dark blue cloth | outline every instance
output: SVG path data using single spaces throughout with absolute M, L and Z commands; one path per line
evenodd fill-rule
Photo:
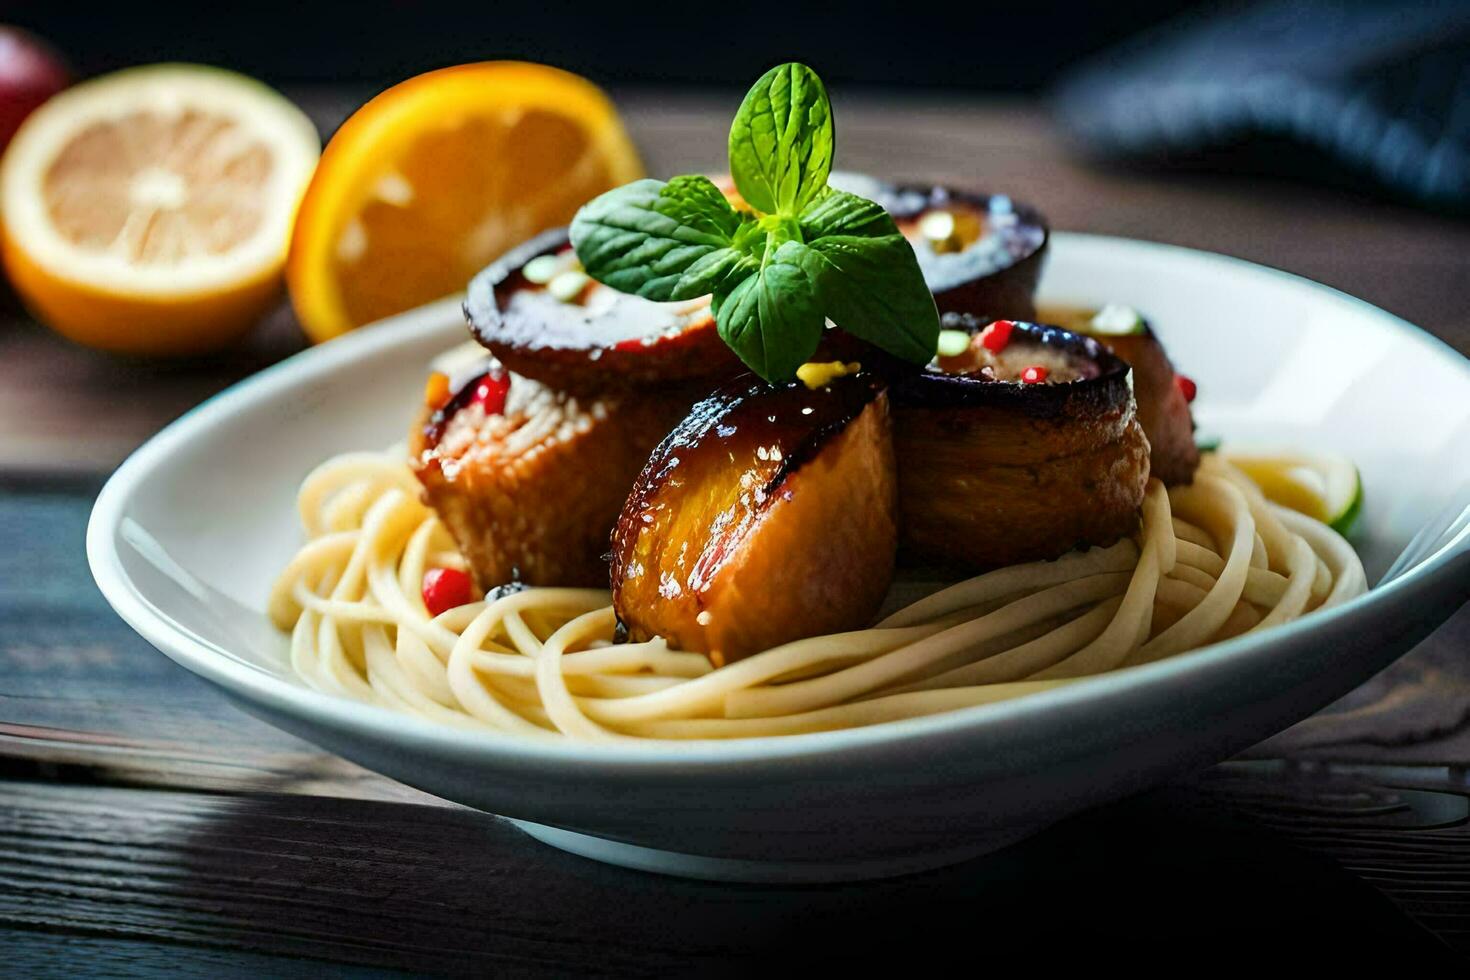
M 1057 90 L 1055 105 L 1064 124 L 1097 155 L 1121 160 L 1202 164 L 1228 168 L 1237 159 L 1252 170 L 1286 172 L 1337 181 L 1371 182 L 1425 206 L 1462 212 L 1470 210 L 1470 3 L 1307 2 L 1269 2 L 1190 15 L 1111 50 L 1066 75 Z

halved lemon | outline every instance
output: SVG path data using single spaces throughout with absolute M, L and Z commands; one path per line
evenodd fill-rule
M 1356 466 L 1346 457 L 1322 453 L 1303 454 L 1297 453 L 1272 454 L 1226 451 L 1221 455 L 1257 484 L 1268 499 L 1325 523 L 1344 536 L 1351 533 L 1361 510 L 1363 498 L 1361 480 Z
M 263 84 L 232 72 L 195 65 L 167 64 L 125 70 L 84 82 L 49 100 L 26 120 L 0 161 L 0 207 L 5 265 L 14 286 L 38 317 L 64 335 L 90 346 L 126 353 L 189 354 L 219 348 L 245 331 L 277 299 L 294 213 L 320 152 L 320 140 L 310 120 L 286 99 Z
M 301 207 L 286 273 L 296 314 L 309 337 L 318 343 L 361 325 L 463 290 L 471 277 L 508 248 L 549 227 L 567 223 L 583 203 L 602 192 L 642 176 L 642 165 L 608 97 L 584 78 L 546 66 L 516 62 L 484 62 L 431 71 L 390 88 L 359 109 L 331 139 Z

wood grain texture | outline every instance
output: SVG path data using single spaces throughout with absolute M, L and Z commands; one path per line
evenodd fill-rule
M 1470 775 L 1462 766 L 1439 771 L 1416 767 L 1372 767 L 1318 766 L 1287 763 L 1257 767 L 1230 763 L 1190 780 L 1201 794 L 1283 835 L 1306 850 L 1325 855 L 1383 892 L 1400 908 L 1461 953 L 1470 954 Z
M 15 546 L 0 549 L 0 775 L 23 776 L 49 771 L 74 781 L 212 790 L 314 793 L 384 799 L 424 800 L 428 797 L 328 754 L 240 712 L 209 685 L 158 654 L 112 612 L 89 578 L 82 542 L 95 481 L 80 481 L 65 488 L 10 484 L 0 494 L 0 539 Z
M 12 976 L 40 979 L 56 977 L 74 978 L 81 972 L 94 977 L 125 978 L 153 978 L 165 971 L 174 977 L 247 978 L 272 977 L 281 980 L 319 980 L 323 977 L 363 980 L 412 976 L 407 972 L 377 967 L 359 967 L 325 961 L 155 942 L 79 936 L 38 931 L 13 931 L 0 940 L 6 969 Z
M 155 972 L 276 974 L 424 970 L 532 975 L 738 972 L 781 962 L 957 953 L 981 967 L 1020 953 L 1047 963 L 1115 954 L 1189 955 L 1270 950 L 1312 965 L 1439 964 L 1445 950 L 1399 911 L 1470 953 L 1470 865 L 1466 823 L 1470 753 L 1470 609 L 1459 615 L 1417 650 L 1332 708 L 1255 749 L 1253 757 L 1296 761 L 1236 763 L 1140 799 L 1080 816 L 1021 846 L 955 869 L 872 885 L 792 889 L 720 886 L 652 877 L 591 864 L 532 843 L 503 822 L 399 786 L 252 719 L 153 650 L 112 614 L 91 583 L 82 550 L 86 516 L 102 476 L 147 435 L 223 386 L 301 347 L 300 335 L 285 306 L 234 352 L 177 365 L 119 359 L 74 348 L 29 320 L 13 297 L 0 293 L 0 945 L 7 974 Z M 1003 190 L 1041 205 L 1057 227 L 1156 239 L 1243 256 L 1336 285 L 1422 325 L 1465 353 L 1470 346 L 1470 225 L 1330 190 L 1265 179 L 1107 172 L 1086 167 L 1033 105 L 838 95 L 844 167 Z M 631 92 L 620 100 L 652 173 L 721 169 L 725 122 L 738 94 L 682 96 Z M 335 90 L 301 94 L 325 133 L 359 100 Z
M 18 782 L 0 802 L 0 922 L 116 940 L 143 940 L 433 972 L 502 972 L 543 977 L 588 972 L 601 975 L 737 974 L 772 964 L 833 964 L 901 953 L 913 969 L 936 968 L 954 956 L 994 965 L 1026 953 L 1062 965 L 1130 954 L 1155 962 L 1206 948 L 1256 957 L 1269 948 L 1276 963 L 1324 965 L 1391 961 L 1407 967 L 1446 963 L 1448 950 L 1394 911 L 1377 891 L 1223 806 L 1202 807 L 1200 796 L 1175 789 L 1066 822 L 1023 845 L 958 867 L 886 882 L 828 887 L 744 887 L 685 881 L 622 871 L 528 844 L 509 824 L 468 810 L 297 796 L 166 793 Z M 1350 950 L 1338 937 L 1351 930 Z

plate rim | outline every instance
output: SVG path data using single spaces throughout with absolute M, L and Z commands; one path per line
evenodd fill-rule
M 134 586 L 123 569 L 114 541 L 126 507 L 141 482 L 178 447 L 207 434 L 214 422 L 244 405 L 267 401 L 280 390 L 444 328 L 444 319 L 461 308 L 461 295 L 423 306 L 297 353 L 238 382 L 195 406 L 135 449 L 106 482 L 94 504 L 86 531 L 86 553 L 93 576 L 105 599 L 125 622 L 164 655 L 236 696 L 275 712 L 341 730 L 389 736 L 403 749 L 426 750 L 444 756 L 468 753 L 513 766 L 542 766 L 688 774 L 694 766 L 704 771 L 758 762 L 809 761 L 899 751 L 927 740 L 963 735 L 972 738 L 1043 715 L 1061 715 L 1168 688 L 1190 675 L 1254 657 L 1347 618 L 1365 615 L 1435 582 L 1459 555 L 1470 552 L 1470 535 L 1463 534 L 1395 579 L 1338 606 L 1256 636 L 1247 634 L 1187 655 L 1099 675 L 1023 698 L 846 730 L 742 739 L 673 741 L 633 739 L 593 743 L 451 727 L 371 704 L 325 693 L 260 670 L 195 635 L 158 608 Z M 1232 256 L 1170 244 L 1088 233 L 1054 232 L 1052 246 L 1122 248 L 1218 262 L 1325 293 L 1363 309 L 1406 338 L 1451 358 L 1469 379 L 1470 361 L 1448 344 L 1398 316 L 1351 295 L 1299 275 Z

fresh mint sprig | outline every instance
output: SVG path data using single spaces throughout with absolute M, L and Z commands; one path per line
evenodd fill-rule
M 854 335 L 898 357 L 921 364 L 934 356 L 939 332 L 939 317 L 911 246 L 881 205 L 827 186 L 836 142 L 830 105 L 822 80 L 808 67 L 793 62 L 767 71 L 745 97 L 729 131 L 729 168 L 735 184 L 751 211 L 737 211 L 707 177 L 685 175 L 667 181 L 639 180 L 601 195 L 580 209 L 571 226 L 571 242 L 588 275 L 616 289 L 658 301 L 685 300 L 712 294 L 718 333 L 751 369 L 770 382 L 786 381 L 816 352 L 827 319 Z

